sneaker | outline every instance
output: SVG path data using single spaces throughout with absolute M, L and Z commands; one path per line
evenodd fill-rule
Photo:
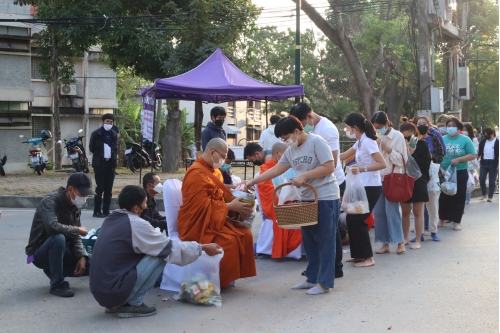
M 341 278 L 345 275 L 343 275 L 343 271 L 335 271 L 335 278 Z
M 116 307 L 106 308 L 105 313 L 114 314 L 116 314 L 119 308 L 121 307 L 118 306 L 114 306 Z
M 51 287 L 50 292 L 50 294 L 52 294 L 59 297 L 72 297 L 76 294 L 75 293 L 72 289 L 69 288 L 69 283 L 66 281 L 63 282 L 55 287 Z
M 103 214 L 106 218 L 109 214 L 110 216 L 110 212 L 103 212 Z
M 107 216 L 100 212 L 94 212 L 93 215 L 93 217 L 102 218 L 106 217 Z
M 128 304 L 121 307 L 116 311 L 116 316 L 119 318 L 146 317 L 149 316 L 156 314 L 156 308 L 154 307 L 149 307 L 143 303 L 139 306 L 133 306 Z

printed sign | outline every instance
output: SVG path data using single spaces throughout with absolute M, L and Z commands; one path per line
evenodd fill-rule
M 143 99 L 142 121 L 141 131 L 144 139 L 145 138 L 149 140 L 153 142 L 154 115 L 154 103 L 155 99 L 153 94 L 149 95 L 148 93 Z

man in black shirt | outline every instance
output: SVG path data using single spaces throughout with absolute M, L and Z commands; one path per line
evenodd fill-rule
M 158 213 L 156 206 L 156 202 L 154 198 L 155 195 L 162 193 L 163 186 L 162 185 L 159 176 L 155 173 L 146 173 L 143 178 L 143 187 L 147 194 L 147 209 L 143 210 L 143 213 L 141 214 L 141 218 L 147 221 L 155 228 L 160 228 L 161 232 L 167 229 L 166 222 L 166 218 Z
M 28 264 L 32 263 L 37 267 L 43 270 L 50 280 L 50 293 L 62 297 L 71 297 L 75 294 L 63 277 L 77 277 L 89 274 L 89 264 L 88 255 L 82 243 L 80 236 L 87 236 L 87 229 L 81 226 L 80 220 L 81 208 L 85 203 L 88 195 L 94 195 L 90 177 L 80 172 L 69 176 L 66 189 L 62 187 L 45 196 L 37 207 L 33 220 L 28 244 L 25 250 Z
M 92 163 L 94 170 L 96 185 L 96 193 L 94 199 L 94 217 L 104 217 L 109 215 L 112 195 L 112 191 L 115 175 L 115 169 L 117 165 L 117 133 L 111 130 L 113 126 L 114 120 L 113 114 L 105 114 L 102 116 L 103 126 L 92 132 L 90 140 L 89 149 L 93 154 Z

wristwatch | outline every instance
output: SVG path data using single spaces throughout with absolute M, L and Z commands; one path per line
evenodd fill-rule
M 368 172 L 367 167 L 365 165 L 364 170 L 365 173 Z

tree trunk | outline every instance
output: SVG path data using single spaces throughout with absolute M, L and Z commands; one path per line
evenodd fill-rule
M 428 0 L 418 0 L 417 12 L 418 28 L 418 43 L 419 71 L 420 92 L 421 102 L 420 110 L 430 110 L 431 106 L 430 95 L 431 97 L 430 89 L 432 84 L 431 80 L 430 65 L 430 48 L 429 41 L 430 31 L 427 22 Z
M 195 104 L 195 113 L 194 122 L 195 140 L 195 144 L 198 151 L 201 151 L 201 135 L 204 115 L 203 114 L 203 106 L 201 101 L 196 101 Z
M 59 92 L 58 77 L 57 48 L 57 40 L 55 31 L 56 27 L 52 27 L 52 53 L 51 57 L 52 77 L 52 86 L 53 94 L 52 109 L 53 117 L 54 133 L 53 137 L 55 162 L 54 169 L 57 170 L 61 169 L 62 165 L 62 149 L 61 144 L 57 144 L 58 141 L 61 140 L 60 115 L 59 108 Z
M 167 121 L 165 135 L 163 138 L 162 143 L 163 160 L 162 171 L 169 173 L 174 173 L 178 171 L 179 153 L 181 146 L 181 115 L 179 111 L 179 101 L 174 101 L 177 103 L 169 103 L 167 114 Z
M 397 101 L 398 91 L 398 87 L 400 80 L 393 77 L 391 80 L 387 109 L 386 111 L 389 119 L 393 122 L 394 126 L 397 126 L 399 122 L 396 118 Z

